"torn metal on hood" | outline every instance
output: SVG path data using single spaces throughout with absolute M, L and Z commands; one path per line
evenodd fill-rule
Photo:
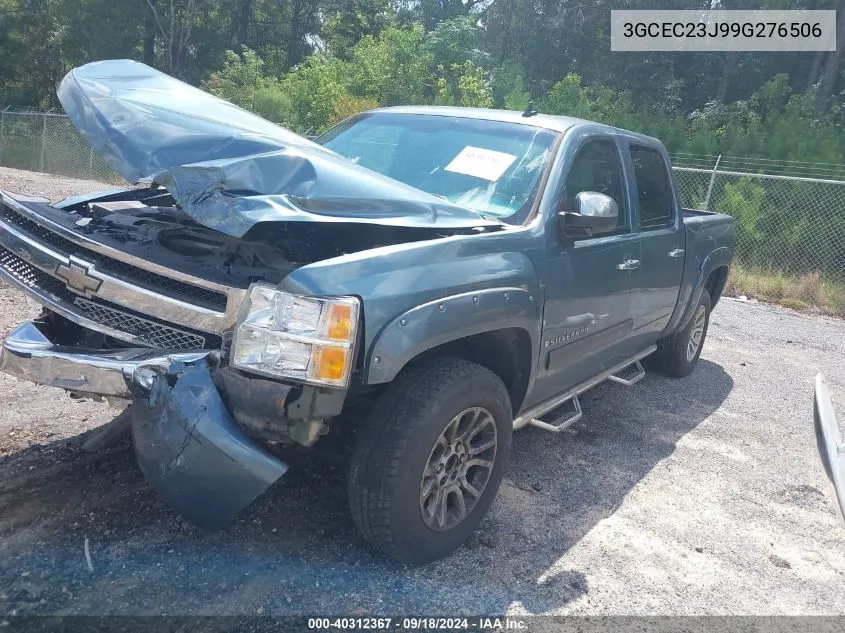
M 239 238 L 257 223 L 278 221 L 343 222 L 452 229 L 502 225 L 474 212 L 360 166 L 312 142 L 244 110 L 138 62 L 127 60 L 93 62 L 70 71 L 61 83 L 57 94 L 68 116 L 93 148 L 129 182 L 151 181 L 165 186 L 179 206 L 196 222 Z

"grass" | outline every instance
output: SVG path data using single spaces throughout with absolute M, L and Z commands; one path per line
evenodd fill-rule
M 827 278 L 818 273 L 810 273 L 802 275 L 790 275 L 779 271 L 748 268 L 735 262 L 731 268 L 725 294 L 734 297 L 742 296 L 768 302 L 774 303 L 797 310 L 819 312 L 830 315 L 845 317 L 845 283 Z

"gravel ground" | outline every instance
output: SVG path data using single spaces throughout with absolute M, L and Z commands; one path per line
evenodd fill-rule
M 82 180 L 47 174 L 0 167 L 0 188 L 11 192 L 45 197 L 55 202 L 63 198 L 80 194 L 105 190 L 116 189 L 117 185 L 104 183 L 98 181 Z
M 528 428 L 515 436 L 509 471 L 493 510 L 469 545 L 446 560 L 419 567 L 401 566 L 369 550 L 355 531 L 345 506 L 343 469 L 315 459 L 293 469 L 225 531 L 207 536 L 176 517 L 144 483 L 127 440 L 93 455 L 80 449 L 90 432 L 114 415 L 103 405 L 0 375 L 0 613 L 11 614 L 505 614 L 845 614 L 845 532 L 828 499 L 815 453 L 811 393 L 815 372 L 826 373 L 835 401 L 845 411 L 845 322 L 727 299 L 715 311 L 701 362 L 692 376 L 677 381 L 650 375 L 634 388 L 605 383 L 582 398 L 586 416 L 575 427 L 559 436 Z M 102 185 L 1 169 L 0 187 L 58 198 Z M 35 312 L 17 291 L 0 285 L 0 334 Z M 89 572 L 83 548 L 87 538 L 93 570 Z

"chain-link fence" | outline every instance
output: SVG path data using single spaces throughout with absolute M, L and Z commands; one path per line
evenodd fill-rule
M 683 166 L 694 162 L 687 157 L 676 157 L 675 175 L 684 207 L 727 213 L 735 218 L 736 261 L 751 268 L 793 275 L 816 273 L 845 280 L 845 166 L 804 163 L 781 164 L 758 160 L 713 158 L 712 167 Z M 753 173 L 751 168 L 766 169 L 766 173 Z M 819 173 L 824 177 L 808 177 L 808 173 Z
M 21 169 L 71 177 L 95 180 L 110 183 L 126 182 L 97 155 L 76 129 L 66 115 L 52 112 L 40 112 L 10 107 L 0 109 L 0 166 Z
M 819 273 L 845 281 L 845 166 L 816 163 L 778 162 L 773 160 L 677 154 L 673 157 L 682 203 L 685 207 L 723 212 L 733 216 L 736 222 L 736 261 L 749 267 L 789 274 Z M 66 115 L 50 112 L 39 112 L 7 107 L 0 109 L 0 166 L 22 169 L 117 184 L 125 181 L 99 157 L 80 135 Z

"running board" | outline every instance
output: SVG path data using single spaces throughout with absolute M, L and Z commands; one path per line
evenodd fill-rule
M 513 429 L 517 430 L 525 426 L 530 425 L 552 432 L 560 432 L 567 428 L 580 419 L 583 414 L 578 396 L 609 379 L 624 385 L 634 385 L 644 377 L 645 373 L 641 363 L 642 359 L 656 351 L 655 345 L 623 361 L 570 389 L 554 397 L 527 410 L 513 421 Z M 540 418 L 571 401 L 575 409 L 551 421 L 545 421 Z M 633 366 L 636 372 L 633 376 L 624 377 L 622 372 Z
M 623 376 L 614 374 L 608 376 L 608 380 L 610 380 L 626 386 L 632 386 L 644 378 L 646 374 L 640 360 L 638 360 L 619 371 L 622 373 L 627 369 L 631 367 L 637 372 L 627 378 Z
M 549 422 L 544 421 L 539 418 L 532 419 L 529 424 L 543 430 L 558 433 L 567 428 L 582 418 L 583 412 L 580 403 L 579 397 L 576 395 L 568 401 L 572 403 L 573 407 L 572 411 L 566 412 Z M 564 403 L 557 408 L 562 407 Z

